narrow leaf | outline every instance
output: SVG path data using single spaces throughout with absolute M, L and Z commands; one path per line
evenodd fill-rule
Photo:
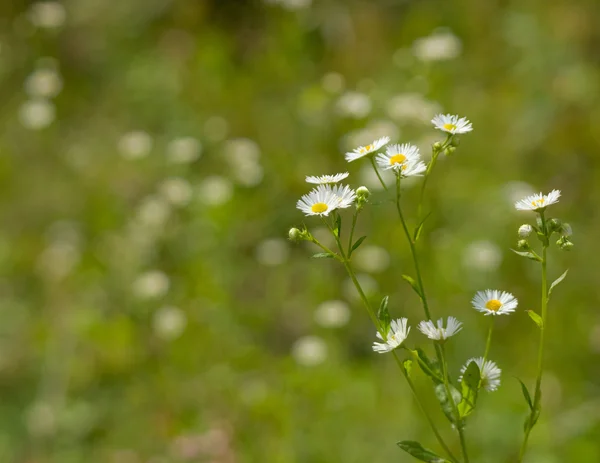
M 422 298 L 420 290 L 418 285 L 416 281 L 411 277 L 407 275 L 402 275 L 402 278 L 410 284 L 413 289 L 417 294 L 420 298 Z
M 341 229 L 342 222 L 341 215 L 337 214 L 336 221 L 336 226 L 335 228 L 336 236 L 340 237 Z
M 424 448 L 421 444 L 415 441 L 401 441 L 397 443 L 400 448 L 418 460 L 430 463 L 449 463 L 449 461 L 429 450 Z
M 543 321 L 541 317 L 535 312 L 531 310 L 528 310 L 526 311 L 529 316 L 536 324 L 540 329 L 543 329 Z
M 389 296 L 385 296 L 382 300 L 379 307 L 378 311 L 377 316 L 383 328 L 384 333 L 387 334 L 389 330 L 391 319 L 388 309 Z
M 415 230 L 414 235 L 413 237 L 415 242 L 418 241 L 418 240 L 420 236 L 426 220 L 427 220 L 432 213 L 433 212 L 429 212 L 423 219 L 420 223 Z
M 531 397 L 527 388 L 523 381 L 518 378 L 516 378 L 519 382 L 521 385 L 522 392 L 525 399 L 531 411 L 533 411 L 533 403 Z
M 467 367 L 461 381 L 461 391 L 462 399 L 458 404 L 458 409 L 460 417 L 463 418 L 471 414 L 475 407 L 481 378 L 480 375 L 480 371 L 478 365 L 473 360 Z
M 535 261 L 541 262 L 542 260 L 538 255 L 531 251 L 519 251 L 512 249 L 511 249 L 513 252 L 520 256 L 528 258 Z
M 313 255 L 312 254 L 312 258 L 332 258 L 336 257 L 332 254 L 327 252 L 320 252 L 322 253 L 317 253 Z
M 365 235 L 356 240 L 351 249 L 350 254 L 358 248 L 366 238 L 367 236 Z
M 442 376 L 437 360 L 431 360 L 427 355 L 422 349 L 417 347 L 417 348 L 411 352 L 416 355 L 418 359 L 419 366 L 423 372 L 432 379 L 435 384 L 440 384 Z
M 556 279 L 551 285 L 548 291 L 548 300 L 554 287 L 561 283 L 565 278 L 567 276 L 568 270 L 566 270 L 563 274 Z
M 457 421 L 454 410 L 454 406 L 447 393 L 446 388 L 444 384 L 438 384 L 435 388 L 435 394 L 441 406 L 442 410 L 448 419 L 452 423 L 456 423 Z M 450 384 L 449 386 L 450 392 L 454 401 L 454 405 L 461 403 L 462 398 L 461 394 L 455 387 Z
M 413 362 L 411 359 L 407 359 L 403 361 L 403 366 L 408 376 L 410 376 L 412 368 Z

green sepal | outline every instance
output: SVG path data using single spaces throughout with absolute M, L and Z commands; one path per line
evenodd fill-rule
M 421 293 L 419 287 L 419 286 L 415 280 L 411 277 L 407 275 L 402 275 L 402 278 L 410 284 L 413 289 L 417 294 L 421 299 L 422 297 Z
M 552 291 L 554 287 L 555 287 L 563 281 L 567 275 L 568 271 L 568 269 L 552 283 L 548 291 L 548 295 L 547 297 L 549 300 Z
M 397 445 L 403 450 L 418 460 L 430 463 L 450 463 L 449 461 L 429 450 L 424 448 L 421 444 L 415 441 L 405 441 L 397 442 Z
M 542 262 L 542 261 L 541 257 L 536 254 L 535 252 L 531 251 L 519 251 L 512 249 L 510 250 L 516 253 L 516 254 L 538 262 Z
M 480 370 L 476 362 L 472 361 L 469 364 L 463 375 L 461 382 L 461 391 L 462 399 L 458 404 L 458 410 L 460 418 L 464 418 L 471 414 L 475 408 L 481 379 Z
M 529 316 L 536 324 L 540 329 L 543 329 L 543 321 L 541 317 L 535 312 L 531 310 L 528 310 L 526 311 Z

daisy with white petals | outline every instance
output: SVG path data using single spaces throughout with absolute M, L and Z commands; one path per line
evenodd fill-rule
M 518 210 L 536 211 L 537 212 L 542 211 L 548 206 L 558 202 L 561 195 L 561 191 L 556 189 L 551 191 L 548 195 L 544 195 L 541 193 L 529 196 L 523 199 L 516 202 L 514 207 Z
M 483 357 L 469 359 L 461 369 L 461 375 L 458 382 L 462 381 L 462 377 L 464 374 L 470 363 L 474 361 L 478 366 L 480 371 L 481 385 L 482 388 L 489 392 L 495 391 L 499 387 L 501 382 L 500 378 L 501 374 L 501 369 L 496 364 L 496 363 L 490 360 L 485 360 L 485 363 Z
M 437 322 L 437 327 L 432 320 L 425 321 L 421 321 L 418 326 L 419 330 L 430 339 L 439 341 L 443 341 L 457 333 L 462 329 L 462 323 L 458 321 L 455 317 L 448 317 L 446 328 L 443 327 L 443 319 L 439 319 Z
M 346 208 L 351 206 L 356 198 L 356 192 L 346 185 L 336 185 L 332 187 L 328 186 L 325 188 L 331 189 L 332 193 L 337 196 L 339 201 L 336 208 Z
M 308 216 L 318 215 L 323 216 L 327 216 L 340 205 L 340 198 L 329 186 L 321 185 L 304 196 L 302 196 L 295 206 Z
M 505 291 L 493 290 L 480 291 L 476 293 L 472 300 L 473 308 L 487 315 L 495 315 L 508 314 L 515 311 L 518 304 L 517 299 L 511 294 Z
M 337 183 L 349 176 L 348 172 L 340 173 L 331 175 L 311 176 L 306 176 L 306 182 L 314 184 L 328 184 Z
M 446 132 L 452 134 L 461 134 L 469 132 L 473 130 L 472 125 L 466 118 L 460 118 L 456 115 L 445 114 L 447 115 L 438 114 L 431 121 L 435 127 L 435 128 Z
M 365 146 L 361 146 L 355 149 L 351 152 L 347 152 L 345 155 L 345 159 L 349 162 L 352 162 L 378 150 L 382 147 L 389 143 L 390 138 L 386 136 L 376 140 L 371 144 Z
M 372 347 L 375 352 L 382 353 L 390 352 L 400 346 L 406 339 L 410 331 L 407 318 L 400 318 L 402 319 L 392 320 L 391 322 L 389 331 L 385 340 L 383 338 L 379 332 L 377 332 L 377 337 L 385 342 L 382 343 L 378 342 L 374 342 Z
M 405 178 L 413 176 L 420 176 L 426 171 L 427 167 L 422 161 L 414 161 L 412 162 L 408 162 L 402 165 L 401 169 L 398 170 L 398 172 L 402 178 Z
M 376 158 L 377 163 L 381 168 L 386 170 L 393 169 L 396 171 L 400 170 L 409 163 L 414 163 L 420 160 L 420 155 L 419 150 L 416 146 L 409 144 L 394 144 L 387 147 L 385 153 L 378 154 Z

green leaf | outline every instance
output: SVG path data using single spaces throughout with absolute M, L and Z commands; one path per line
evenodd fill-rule
M 525 399 L 531 411 L 533 411 L 533 403 L 531 397 L 527 388 L 523 381 L 518 378 L 516 378 L 519 382 L 521 385 L 522 392 Z
M 382 300 L 379 307 L 378 311 L 377 316 L 383 328 L 384 333 L 388 333 L 391 321 L 391 318 L 388 310 L 388 306 L 389 296 L 385 296 Z
M 427 220 L 432 213 L 432 211 L 426 215 L 420 223 L 415 230 L 413 238 L 414 238 L 414 242 L 418 241 L 418 240 L 420 236 L 426 220 Z
M 407 359 L 403 361 L 403 365 L 404 369 L 409 377 L 412 369 L 413 362 L 411 359 Z
M 536 324 L 540 329 L 543 329 L 543 321 L 541 317 L 535 312 L 531 310 L 528 310 L 526 311 L 529 316 Z
M 453 403 L 448 396 L 445 385 L 443 384 L 438 384 L 435 388 L 435 394 L 441 406 L 442 410 L 450 422 L 455 423 L 456 425 L 457 420 L 455 415 Z M 462 400 L 462 395 L 455 387 L 450 384 L 449 387 L 455 405 L 460 403 Z
M 335 230 L 336 236 L 340 237 L 342 222 L 341 215 L 337 214 L 336 219 L 336 225 Z
M 411 352 L 416 355 L 418 359 L 419 366 L 423 372 L 432 379 L 435 384 L 439 384 L 443 381 L 441 379 L 442 377 L 441 372 L 437 360 L 433 360 L 429 359 L 426 353 L 422 349 L 417 347 L 417 348 Z
M 554 287 L 561 283 L 565 278 L 567 276 L 568 270 L 566 270 L 563 274 L 556 279 L 551 285 L 548 291 L 548 300 Z
M 356 240 L 352 247 L 350 253 L 349 252 L 350 256 L 354 250 L 355 251 L 362 243 L 366 238 L 367 236 L 365 235 Z
M 332 258 L 336 257 L 332 254 L 327 252 L 320 252 L 322 253 L 317 253 L 313 255 L 312 254 L 312 258 Z
M 525 257 L 538 262 L 541 262 L 542 260 L 539 256 L 532 251 L 519 251 L 512 249 L 511 249 L 513 252 L 520 256 Z
M 449 463 L 449 461 L 441 457 L 430 450 L 426 449 L 419 443 L 415 441 L 401 441 L 397 443 L 400 448 L 418 460 L 430 463 Z
M 460 417 L 463 418 L 471 414 L 475 407 L 481 378 L 479 367 L 473 360 L 467 367 L 463 375 L 461 382 L 461 391 L 462 399 L 458 404 L 458 409 Z
M 422 298 L 420 290 L 418 285 L 416 281 L 411 277 L 407 275 L 402 275 L 402 278 L 410 284 L 413 289 L 417 294 L 420 298 Z

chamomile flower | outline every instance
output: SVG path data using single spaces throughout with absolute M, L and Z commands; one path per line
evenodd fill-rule
M 434 340 L 443 341 L 457 333 L 462 329 L 462 323 L 458 321 L 455 317 L 450 316 L 447 320 L 446 328 L 443 327 L 443 319 L 439 319 L 437 322 L 437 328 L 432 320 L 425 321 L 421 321 L 418 326 L 419 330 L 430 339 Z
M 540 193 L 532 195 L 520 200 L 515 203 L 515 208 L 518 210 L 537 211 L 536 212 L 542 211 L 548 206 L 558 202 L 561 195 L 561 191 L 556 189 L 551 191 L 548 195 L 544 195 Z
M 469 132 L 473 130 L 472 125 L 466 118 L 460 118 L 456 115 L 445 114 L 447 115 L 438 114 L 431 121 L 436 128 L 451 134 L 461 134 Z
M 349 176 L 348 172 L 340 173 L 331 175 L 311 176 L 306 176 L 306 182 L 314 184 L 328 184 L 337 183 Z
M 414 161 L 412 162 L 408 162 L 402 165 L 397 171 L 401 176 L 403 178 L 414 176 L 419 176 L 426 171 L 427 167 L 422 161 Z
M 341 198 L 329 187 L 321 184 L 319 187 L 304 195 L 297 202 L 296 207 L 308 216 L 316 215 L 325 216 L 340 206 Z
M 390 138 L 386 136 L 376 140 L 371 144 L 364 146 L 360 146 L 352 151 L 345 154 L 345 158 L 348 162 L 352 162 L 380 149 L 382 147 L 389 143 Z
M 480 371 L 481 385 L 486 391 L 491 392 L 499 388 L 501 382 L 500 378 L 501 374 L 501 370 L 494 361 L 488 360 L 484 361 L 483 357 L 469 359 L 461 369 L 461 374 L 459 378 L 459 382 L 462 381 L 462 377 L 470 363 L 474 361 L 478 366 Z
M 372 347 L 375 352 L 382 353 L 390 352 L 400 346 L 406 339 L 410 331 L 407 318 L 402 318 L 400 319 L 392 320 L 390 326 L 386 339 L 384 339 L 378 331 L 377 333 L 377 337 L 385 342 L 382 343 L 378 342 L 374 342 Z
M 515 311 L 518 304 L 517 299 L 511 294 L 505 291 L 493 290 L 480 291 L 476 293 L 472 300 L 473 308 L 487 315 L 495 315 L 508 314 Z
M 409 144 L 394 144 L 387 147 L 386 152 L 378 154 L 376 158 L 377 163 L 381 168 L 386 170 L 393 169 L 397 171 L 401 169 L 406 165 L 410 163 L 419 161 L 420 157 L 419 150 L 416 146 Z
M 324 187 L 330 190 L 338 199 L 337 208 L 346 208 L 351 206 L 354 202 L 356 198 L 356 192 L 346 185 L 336 185 L 332 187 L 328 186 Z

